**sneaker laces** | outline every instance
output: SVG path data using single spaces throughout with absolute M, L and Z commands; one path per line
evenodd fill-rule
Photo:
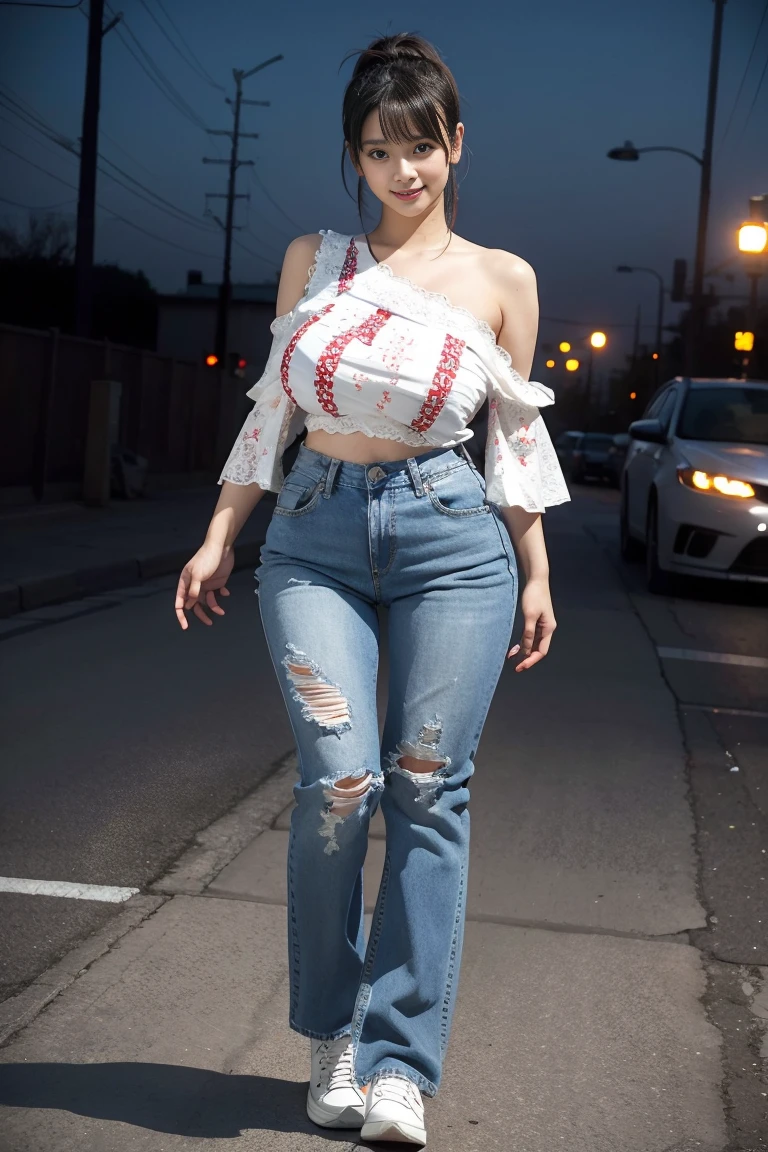
M 325 1041 L 321 1043 L 318 1049 L 319 1066 L 321 1081 L 327 1078 L 326 1085 L 328 1091 L 338 1087 L 347 1087 L 354 1081 L 353 1070 L 353 1054 L 351 1040 L 347 1034 L 332 1041 Z
M 413 1081 L 404 1076 L 388 1074 L 384 1073 L 375 1078 L 373 1085 L 373 1096 L 393 1098 L 398 1102 L 415 1110 L 420 1110 L 422 1105 L 421 1093 Z

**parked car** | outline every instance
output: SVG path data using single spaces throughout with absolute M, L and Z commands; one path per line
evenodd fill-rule
M 611 446 L 609 447 L 606 465 L 606 477 L 614 488 L 620 488 L 621 477 L 630 439 L 629 433 L 618 433 L 613 436 Z
M 575 443 L 570 458 L 569 478 L 575 482 L 582 482 L 588 478 L 604 479 L 607 475 L 608 459 L 609 450 L 613 442 L 613 435 L 606 433 L 587 432 L 582 434 Z
M 571 455 L 573 448 L 583 433 L 577 430 L 568 430 L 561 433 L 555 438 L 554 443 L 555 450 L 563 472 L 568 476 L 570 469 Z
M 621 514 L 621 550 L 625 559 L 639 558 L 645 548 L 647 583 L 653 593 L 668 590 L 672 574 L 705 576 L 731 580 L 768 582 L 768 381 L 679 377 L 666 383 L 651 401 L 643 417 L 629 426 L 630 444 L 622 477 Z

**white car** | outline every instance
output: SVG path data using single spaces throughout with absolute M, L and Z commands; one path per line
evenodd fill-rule
M 648 587 L 653 592 L 666 592 L 673 574 L 768 583 L 768 381 L 675 377 L 655 394 L 642 418 L 629 426 L 630 442 L 621 480 L 621 551 L 625 560 L 638 559 L 645 550 Z

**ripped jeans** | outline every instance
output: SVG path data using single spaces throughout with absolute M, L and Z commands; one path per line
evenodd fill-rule
M 411 1078 L 428 1097 L 437 1091 L 453 1013 L 463 938 L 469 839 L 468 784 L 479 739 L 511 639 L 517 595 L 517 570 L 512 543 L 497 508 L 485 501 L 484 479 L 466 457 L 443 447 L 406 460 L 365 465 L 344 462 L 302 446 L 277 500 L 256 576 L 265 635 L 286 704 L 298 751 L 300 780 L 296 785 L 288 852 L 288 928 L 291 1028 L 306 1036 L 325 1040 L 352 1033 L 356 1079 L 363 1085 L 382 1069 Z M 366 949 L 364 936 L 362 874 L 370 818 L 380 802 L 387 827 L 385 866 Z M 389 660 L 388 706 L 380 743 L 376 699 L 380 603 L 388 608 Z M 404 756 L 426 761 L 424 772 L 410 771 L 399 762 Z

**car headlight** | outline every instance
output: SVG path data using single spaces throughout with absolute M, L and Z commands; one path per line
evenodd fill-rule
M 750 483 L 722 475 L 715 475 L 689 467 L 678 467 L 677 472 L 678 478 L 681 483 L 697 491 L 717 493 L 724 496 L 740 498 L 749 498 L 755 496 L 754 488 Z

